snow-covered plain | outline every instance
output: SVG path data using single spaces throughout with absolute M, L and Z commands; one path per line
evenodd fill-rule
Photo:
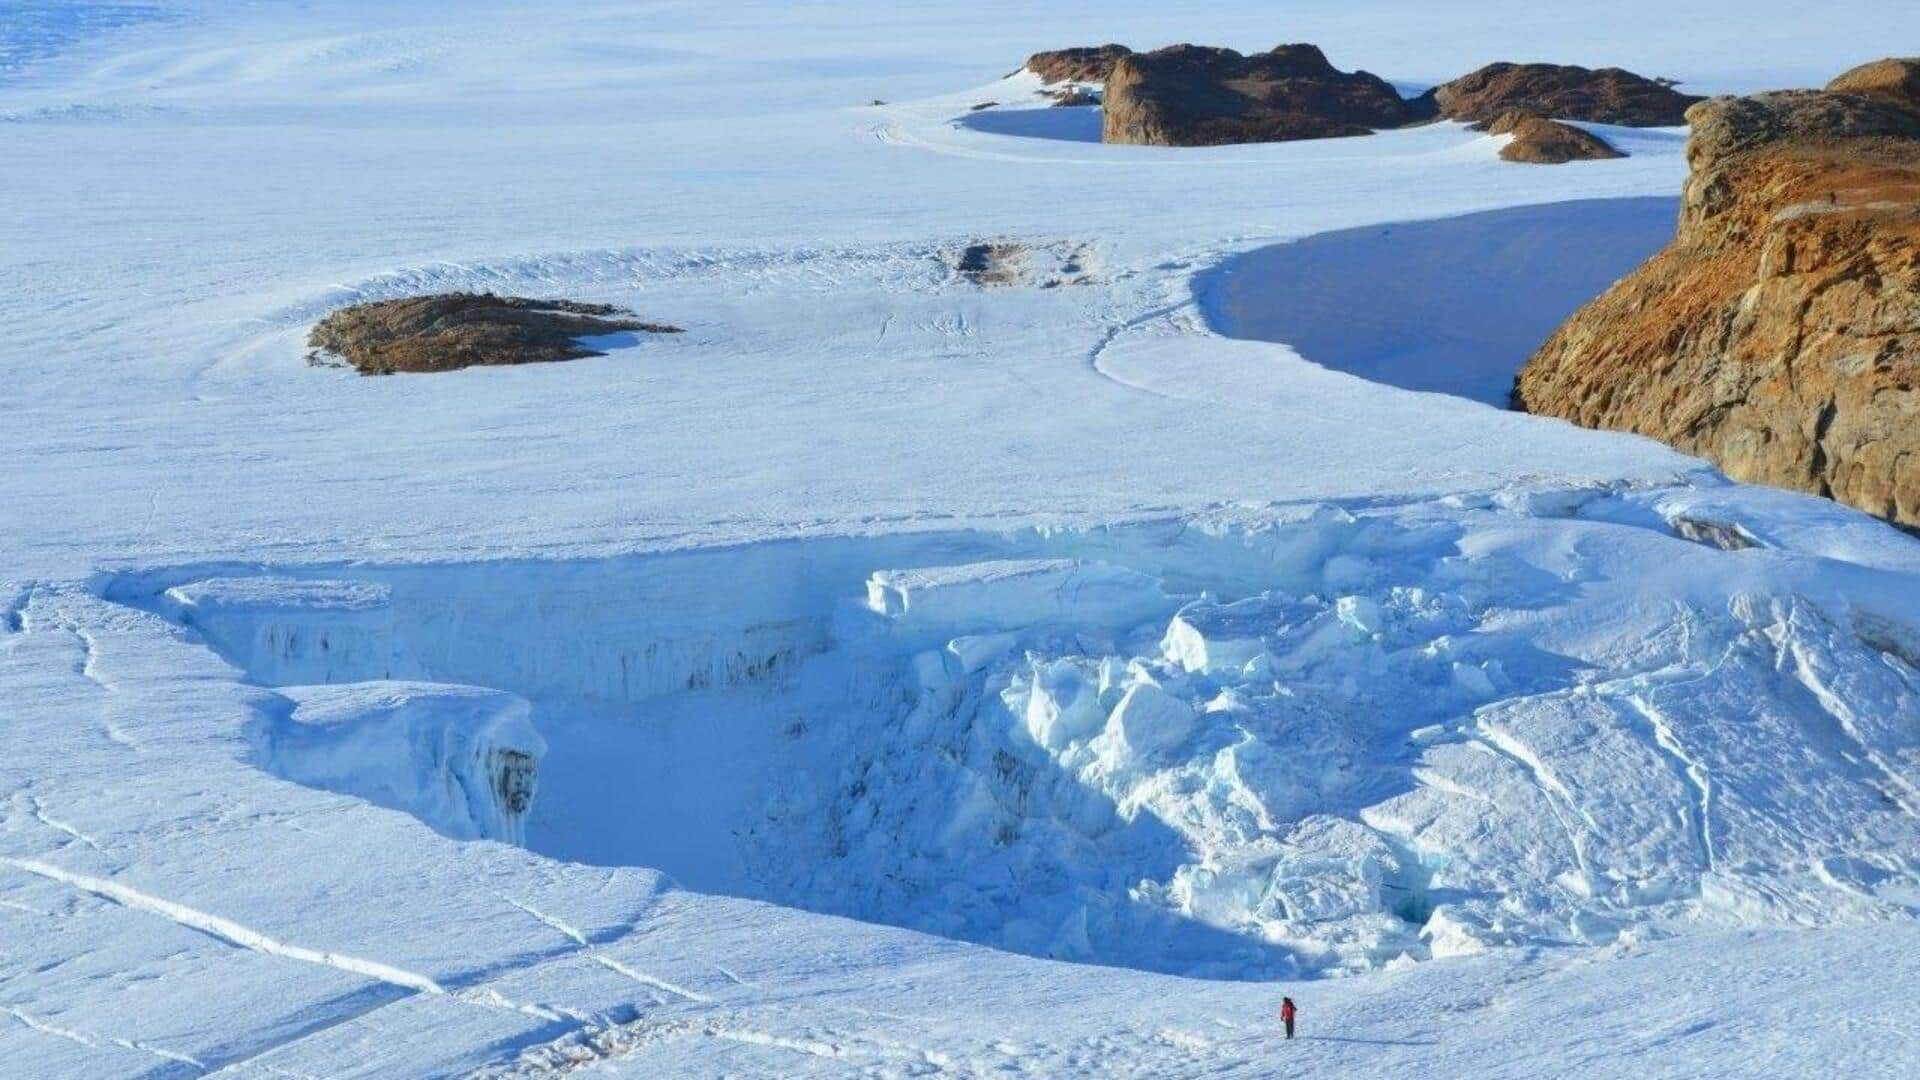
M 0 441 L 0 732 L 0 1075 L 530 1075 L 578 1068 L 619 1075 L 1910 1075 L 1919 1070 L 1920 542 L 1809 497 L 1738 486 L 1662 446 L 1491 408 L 1535 336 L 1661 241 L 1683 171 L 1683 132 L 1607 130 L 1633 157 L 1549 169 L 1500 163 L 1497 141 L 1449 124 L 1347 140 L 1196 150 L 1104 146 L 1007 70 L 1033 49 L 1097 41 L 1320 42 L 1336 61 L 1418 86 L 1499 58 L 1619 64 L 1714 91 L 1814 82 L 1920 32 L 1920 11 L 1754 4 L 1475 5 L 888 5 L 27 3 L 0 9 Z M 568 364 L 366 379 L 302 362 L 305 327 L 341 302 L 457 287 L 616 301 L 690 330 Z M 954 268 L 976 241 L 1018 245 L 1002 285 L 978 285 Z M 1270 1015 L 1282 992 L 1302 1001 L 1305 1040 L 1279 1044 Z

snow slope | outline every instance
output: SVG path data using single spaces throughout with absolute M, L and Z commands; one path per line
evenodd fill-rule
M 530 1075 L 579 1067 L 623 1075 L 1405 1075 L 1905 1075 L 1920 1069 L 1904 988 L 1914 986 L 1920 544 L 1859 514 L 1799 495 L 1740 487 L 1654 443 L 1487 408 L 1532 333 L 1650 246 L 1684 171 L 1679 132 L 1626 133 L 1631 158 L 1545 170 L 1498 162 L 1498 141 L 1451 124 L 1328 142 L 1191 150 L 1101 146 L 1004 72 L 1031 50 L 1093 40 L 1319 41 L 1338 62 L 1419 84 L 1502 57 L 1621 64 L 1715 90 L 1820 80 L 1920 29 L 1920 14 L 1873 5 L 1616 5 L 1542 13 L 1537 5 L 1031 6 L 267 3 L 19 4 L 0 12 L 0 366 L 0 703 L 0 1075 Z M 302 363 L 304 328 L 338 303 L 453 287 L 619 302 L 690 330 L 570 364 L 370 380 Z M 1008 284 L 978 285 L 956 268 L 977 241 L 1017 247 Z M 1278 1045 L 1269 1018 L 1281 992 L 1303 1002 L 1307 1040 Z

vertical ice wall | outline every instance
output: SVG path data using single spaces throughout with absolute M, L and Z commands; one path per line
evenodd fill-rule
M 523 845 L 526 819 L 537 792 L 539 766 L 547 745 L 530 721 L 528 702 L 514 695 L 489 689 L 445 684 L 376 682 L 330 686 L 288 687 L 279 691 L 294 705 L 286 715 L 265 720 L 256 738 L 267 769 L 301 783 L 361 796 L 375 803 L 415 814 L 443 833 L 462 839 L 491 839 Z

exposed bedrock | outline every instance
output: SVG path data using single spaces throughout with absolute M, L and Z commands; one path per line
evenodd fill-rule
M 612 305 L 470 293 L 446 293 L 356 304 L 331 313 L 314 326 L 309 336 L 310 360 L 321 362 L 323 356 L 336 357 L 365 374 L 444 371 L 479 365 L 507 365 L 550 362 L 604 354 L 582 340 L 622 333 L 678 333 L 677 327 L 637 320 Z
M 1357 135 L 1410 122 L 1417 114 L 1383 79 L 1363 71 L 1339 72 L 1315 45 L 1291 44 L 1249 56 L 1227 49 L 1184 44 L 1119 58 L 1108 77 L 1103 104 L 1103 142 L 1195 146 Z
M 1494 63 L 1436 87 L 1423 96 L 1443 118 L 1485 123 L 1515 109 L 1545 117 L 1631 126 L 1675 126 L 1686 122 L 1684 114 L 1701 97 L 1680 93 L 1665 81 L 1652 79 L 1618 68 L 1590 69 L 1573 65 Z
M 1033 54 L 1023 67 L 1047 84 L 1105 83 L 1103 142 L 1155 145 L 1200 146 L 1357 135 L 1441 117 L 1486 124 L 1516 111 L 1537 118 L 1508 160 L 1546 162 L 1621 156 L 1596 137 L 1573 128 L 1549 126 L 1555 119 L 1642 126 L 1681 125 L 1687 107 L 1702 99 L 1675 91 L 1670 81 L 1649 78 L 1618 68 L 1590 69 L 1571 65 L 1494 63 L 1407 100 L 1383 80 L 1365 71 L 1340 72 L 1314 44 L 1283 44 L 1266 53 L 1246 55 L 1224 48 L 1181 43 L 1141 54 L 1117 43 L 1046 51 Z M 1899 86 L 1898 71 L 1864 73 L 1877 86 Z M 1093 104 L 1093 94 L 1075 86 L 1071 103 Z
M 1502 159 L 1514 162 L 1538 164 L 1559 164 L 1577 160 L 1601 160 L 1626 156 L 1600 138 L 1574 126 L 1514 109 L 1483 126 L 1492 135 L 1508 134 L 1514 137 L 1499 151 Z
M 1121 44 L 1109 43 L 1100 46 L 1075 47 L 1038 52 L 1029 57 L 1023 68 L 1039 76 L 1045 84 L 1063 82 L 1105 82 L 1115 64 L 1123 57 L 1132 55 L 1132 50 Z
M 1920 61 L 1892 59 L 1853 70 L 1820 91 L 1787 91 L 1713 99 L 1690 109 L 1689 170 L 1678 231 L 1671 245 L 1570 319 L 1532 357 L 1515 383 L 1515 406 L 1588 425 L 1640 432 L 1711 460 L 1736 479 L 1816 491 L 1906 526 L 1920 525 L 1920 206 L 1920 95 L 1913 90 Z

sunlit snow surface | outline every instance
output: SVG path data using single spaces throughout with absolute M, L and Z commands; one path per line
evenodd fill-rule
M 1632 158 L 1550 169 L 1500 163 L 1497 141 L 1448 124 L 1357 139 L 1204 150 L 1107 147 L 1007 71 L 1032 49 L 1096 41 L 1320 42 L 1337 62 L 1419 84 L 1498 58 L 1620 64 L 1713 90 L 1815 82 L 1920 30 L 1906 11 L 1625 4 L 1542 15 L 1533 4 L 1181 9 L 1157 5 L 413 5 L 201 4 L 0 7 L 0 293 L 9 467 L 0 471 L 0 1075 L 529 1075 L 584 1067 L 628 1075 L 1908 1075 L 1915 1060 L 1920 544 L 1855 513 L 1803 496 L 1736 486 L 1663 447 L 1490 408 L 1536 332 L 1658 243 L 1683 172 L 1681 133 L 1606 131 Z M 302 362 L 305 327 L 339 303 L 451 287 L 607 300 L 688 329 L 569 364 L 371 380 Z M 1280 992 L 1303 1002 L 1306 1040 L 1278 1044 L 1269 1017 Z M 990 285 L 960 272 L 977 242 L 1017 251 Z

